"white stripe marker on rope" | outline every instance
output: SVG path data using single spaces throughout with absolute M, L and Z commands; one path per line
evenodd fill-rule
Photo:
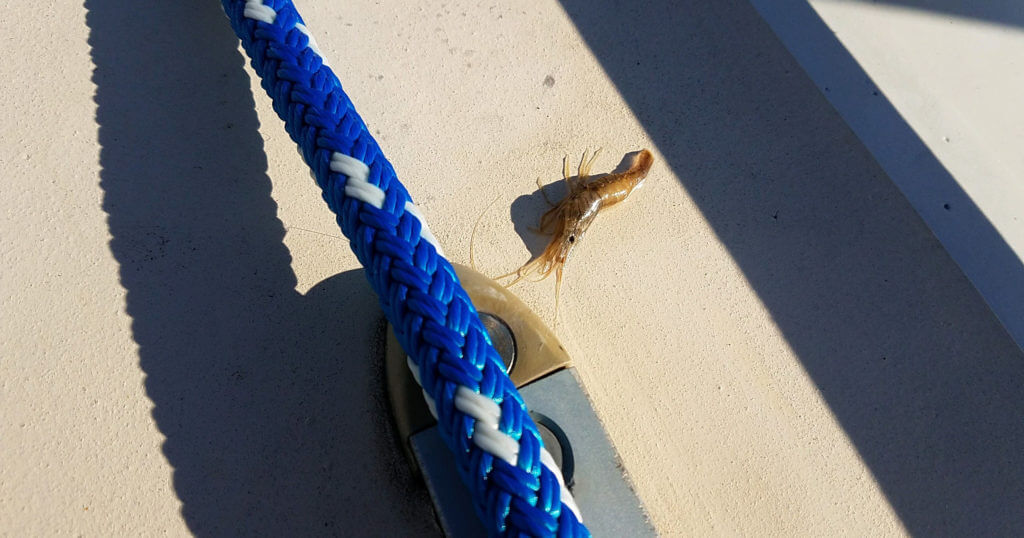
M 430 230 L 422 213 L 418 207 L 410 201 L 407 201 L 404 207 L 404 209 L 415 217 L 421 223 L 421 236 L 435 247 L 436 251 L 443 256 L 444 254 L 439 242 Z
M 330 170 L 345 175 L 348 179 L 345 185 L 345 194 L 379 208 L 383 207 L 386 196 L 383 190 L 367 181 L 369 174 L 369 169 L 366 164 L 352 157 L 338 152 L 333 152 L 330 164 Z M 421 225 L 420 236 L 433 246 L 437 252 L 443 256 L 443 250 L 436 238 L 430 230 L 419 208 L 407 200 L 403 209 L 417 219 Z
M 326 58 L 322 53 L 315 39 L 304 24 L 300 23 L 296 23 L 294 27 L 308 38 L 308 46 L 315 54 L 319 56 L 323 65 L 329 65 L 329 64 Z
M 342 153 L 333 152 L 329 168 L 348 177 L 345 187 L 345 194 L 381 209 L 386 197 L 384 191 L 368 182 L 369 169 L 365 163 Z M 261 0 L 247 0 L 243 13 L 245 17 L 273 25 L 277 14 L 274 9 L 261 3 Z M 414 216 L 420 224 L 420 236 L 433 246 L 437 252 L 443 256 L 444 252 L 439 242 L 429 228 L 421 211 L 411 201 L 407 201 L 403 209 Z M 323 57 L 315 39 L 303 23 L 296 23 L 294 27 L 307 37 L 309 49 L 319 56 L 324 65 L 328 65 L 327 60 Z
M 243 15 L 248 18 L 271 24 L 275 21 L 277 13 L 274 9 L 269 6 L 264 5 L 260 0 L 247 0 L 244 8 Z
M 492 400 L 464 386 L 458 386 L 454 400 L 457 409 L 476 419 L 472 441 L 480 448 L 514 466 L 518 463 L 519 445 L 517 441 L 498 429 L 501 415 L 500 406 Z M 571 510 L 578 520 L 582 522 L 581 513 L 565 483 L 562 473 L 550 452 L 545 447 L 541 447 L 540 452 L 541 464 L 554 474 L 559 484 L 562 502 Z M 407 355 L 407 365 L 416 383 L 421 385 L 418 366 Z M 423 389 L 423 396 L 432 416 L 437 419 L 436 405 L 428 393 Z

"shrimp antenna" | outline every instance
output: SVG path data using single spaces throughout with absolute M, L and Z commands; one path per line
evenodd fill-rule
M 500 198 L 500 193 L 487 205 L 477 218 L 473 227 L 471 234 L 471 238 L 469 250 L 469 259 L 471 268 L 476 270 L 474 253 L 475 251 L 475 236 L 479 225 L 483 217 L 493 204 Z
M 554 327 L 557 330 L 559 319 L 560 291 L 562 282 L 563 270 L 563 266 L 558 266 L 556 270 L 555 299 Z

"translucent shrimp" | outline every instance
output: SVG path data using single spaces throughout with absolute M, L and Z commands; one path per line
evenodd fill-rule
M 537 282 L 556 272 L 555 309 L 556 322 L 558 315 L 560 290 L 564 265 L 575 246 L 579 243 L 599 212 L 620 202 L 643 182 L 653 163 L 653 155 L 646 148 L 634 154 L 627 170 L 594 178 L 590 177 L 591 166 L 602 150 L 598 149 L 589 159 L 587 150 L 583 155 L 575 178 L 570 177 L 567 159 L 563 159 L 563 177 L 568 189 L 566 197 L 557 203 L 551 202 L 538 177 L 537 183 L 543 196 L 551 207 L 540 219 L 537 231 L 543 235 L 550 235 L 551 239 L 544 251 L 515 271 L 499 276 L 495 280 L 510 277 L 514 277 L 505 287 L 510 287 L 532 274 L 538 275 Z

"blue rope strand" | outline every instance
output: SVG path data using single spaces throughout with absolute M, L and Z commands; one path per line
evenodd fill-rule
M 541 463 L 541 437 L 519 394 L 507 375 L 475 310 L 450 265 L 426 237 L 426 225 L 406 208 L 412 200 L 341 87 L 337 78 L 311 46 L 298 12 L 290 0 L 222 0 L 224 9 L 290 136 L 299 146 L 343 232 L 363 267 L 399 340 L 418 369 L 421 385 L 434 403 L 441 435 L 454 454 L 461 477 L 473 494 L 477 513 L 492 535 L 582 537 L 590 534 L 561 497 L 560 484 L 553 471 Z M 501 410 L 497 429 L 519 443 L 514 466 L 474 443 L 475 418 L 457 409 L 455 402 L 460 385 L 491 399 Z M 338 154 L 354 158 L 368 167 L 367 182 L 384 193 L 380 205 L 346 194 L 346 187 L 357 188 L 353 179 L 332 169 L 332 157 Z

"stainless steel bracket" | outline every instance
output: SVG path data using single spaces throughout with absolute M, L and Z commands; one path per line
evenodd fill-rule
M 459 278 L 481 315 L 495 345 L 540 430 L 545 445 L 559 464 L 566 482 L 582 513 L 583 521 L 595 536 L 656 536 L 641 503 L 629 484 L 617 455 L 590 403 L 566 352 L 550 329 L 516 297 L 503 286 L 467 267 L 454 265 Z M 479 537 L 487 534 L 474 509 L 470 493 L 461 481 L 451 453 L 445 445 L 423 400 L 421 391 L 408 369 L 405 355 L 389 326 L 387 335 L 386 369 L 389 397 L 395 422 L 411 465 L 423 479 L 430 493 L 439 523 L 446 535 L 453 538 Z

